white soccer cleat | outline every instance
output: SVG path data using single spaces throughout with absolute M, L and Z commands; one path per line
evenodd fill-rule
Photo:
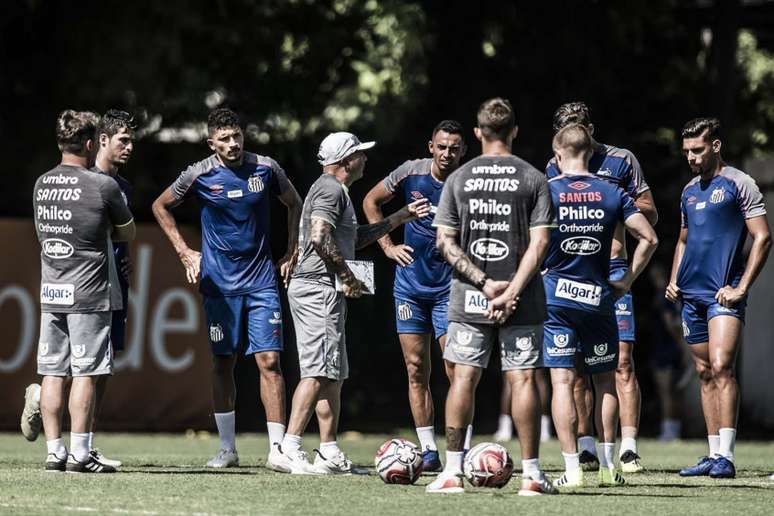
M 557 494 L 558 490 L 549 480 L 543 472 L 541 472 L 537 475 L 532 477 L 523 476 L 521 488 L 518 492 L 518 496 L 537 496 L 545 494 Z
M 239 464 L 239 459 L 236 450 L 232 450 L 220 449 L 215 456 L 206 463 L 206 466 L 212 468 L 220 468 L 237 467 Z
M 326 458 L 322 454 L 319 450 L 315 449 L 316 456 L 313 467 L 317 473 L 326 475 L 331 474 L 347 475 L 352 474 L 367 474 L 367 470 L 354 466 L 351 460 L 349 460 L 343 452 L 339 451 L 335 454 Z
M 117 460 L 110 459 L 104 456 L 99 449 L 92 449 L 89 453 L 94 459 L 106 465 L 116 468 L 122 466 L 122 462 Z
M 287 460 L 285 456 L 279 449 L 279 445 L 275 443 L 271 447 L 266 463 L 267 468 L 280 473 L 291 473 L 290 467 L 287 464 Z
M 464 492 L 464 486 L 461 472 L 458 474 L 442 472 L 437 476 L 435 480 L 426 486 L 426 493 L 449 494 L 459 494 Z
M 28 441 L 35 441 L 40 433 L 43 424 L 40 409 L 40 385 L 33 383 L 28 386 L 25 390 L 25 403 L 21 418 L 21 432 Z
M 309 461 L 307 453 L 300 449 L 286 453 L 282 451 L 281 446 L 277 446 L 276 451 L 279 452 L 273 455 L 274 449 L 270 454 L 271 467 L 268 460 L 266 465 L 275 471 L 299 475 L 316 475 L 320 474 Z

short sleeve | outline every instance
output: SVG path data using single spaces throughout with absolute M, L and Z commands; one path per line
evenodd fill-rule
M 281 195 L 290 188 L 290 182 L 283 168 L 279 164 L 278 162 L 273 159 L 269 158 L 269 162 L 272 172 L 272 193 L 277 196 Z
M 687 228 L 687 213 L 685 203 L 683 198 L 681 198 L 680 203 L 681 224 L 681 228 Z
M 763 196 L 758 187 L 756 181 L 750 176 L 746 174 L 734 179 L 737 185 L 737 195 L 736 199 L 740 209 L 745 219 L 749 219 L 767 214 Z
M 176 200 L 180 200 L 186 195 L 193 185 L 197 178 L 205 172 L 207 168 L 206 163 L 207 159 L 191 165 L 179 175 L 170 187 L 173 195 Z
M 335 228 L 340 217 L 346 208 L 347 198 L 343 187 L 337 183 L 326 182 L 319 184 L 320 187 L 314 195 L 311 202 L 311 206 L 310 217 L 320 219 L 330 224 Z
M 626 220 L 631 216 L 635 214 L 640 212 L 631 196 L 619 188 L 618 190 L 621 200 L 621 208 L 622 220 Z
M 110 221 L 113 226 L 124 226 L 131 222 L 133 218 L 131 213 L 124 199 L 117 182 L 110 178 L 106 178 L 107 180 L 102 182 L 100 189 L 103 198 L 103 202 L 108 214 Z
M 535 202 L 530 214 L 529 228 L 546 227 L 554 227 L 556 224 L 555 213 L 551 194 L 547 179 L 543 174 L 536 173 Z
M 383 181 L 383 185 L 388 193 L 393 194 L 401 187 L 402 182 L 410 173 L 411 169 L 410 162 L 406 161 L 390 173 Z
M 635 199 L 644 192 L 650 189 L 649 185 L 645 181 L 641 166 L 639 162 L 633 153 L 627 151 L 626 154 L 627 171 L 626 176 L 627 180 L 625 186 L 626 191 L 631 197 Z
M 458 174 L 453 174 L 445 183 L 440 198 L 435 216 L 433 222 L 433 227 L 446 227 L 458 230 L 460 229 L 460 215 L 455 196 L 455 185 Z

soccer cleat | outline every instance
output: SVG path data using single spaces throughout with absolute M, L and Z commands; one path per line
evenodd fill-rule
M 290 467 L 286 464 L 287 460 L 280 450 L 278 442 L 272 445 L 266 463 L 266 467 L 274 471 L 282 473 L 291 473 Z
M 103 464 L 116 468 L 122 467 L 122 462 L 117 460 L 109 459 L 102 454 L 98 449 L 93 449 L 88 453 L 95 459 Z
M 499 443 L 504 442 L 510 441 L 513 436 L 511 430 L 507 429 L 504 430 L 498 429 L 493 436 L 494 441 Z
M 439 472 L 443 471 L 443 466 L 440 459 L 439 454 L 437 450 L 429 450 L 429 449 L 422 453 L 422 472 Z
M 640 457 L 637 453 L 630 450 L 626 450 L 621 456 L 619 460 L 620 462 L 621 471 L 624 473 L 639 473 L 644 469 L 640 462 Z
M 42 428 L 42 418 L 40 410 L 40 385 L 32 383 L 25 390 L 25 402 L 23 411 L 21 417 L 21 432 L 28 441 L 35 441 L 37 438 Z
M 286 453 L 282 451 L 281 445 L 277 445 L 276 451 L 279 452 L 272 457 L 270 453 L 271 463 L 271 469 L 278 472 L 284 472 L 299 475 L 315 475 L 320 474 L 309 461 L 307 453 L 300 449 Z
M 447 473 L 443 472 L 437 476 L 435 480 L 426 486 L 426 493 L 451 494 L 458 494 L 464 492 L 463 480 L 461 474 L 462 473 Z
M 715 459 L 705 456 L 700 458 L 696 465 L 689 467 L 680 470 L 679 475 L 684 477 L 701 476 L 705 476 L 709 475 L 711 469 L 712 469 Z
M 48 453 L 45 466 L 45 471 L 50 472 L 58 472 L 66 470 L 67 458 L 67 453 L 63 459 L 52 453 Z
M 236 450 L 232 450 L 220 449 L 215 456 L 206 463 L 206 466 L 212 468 L 220 468 L 237 467 L 239 464 L 239 459 Z
M 601 467 L 598 474 L 599 482 L 599 487 L 611 487 L 622 486 L 626 484 L 624 477 L 614 468 Z
M 553 482 L 553 485 L 560 490 L 567 489 L 572 489 L 585 487 L 584 475 L 583 471 L 580 467 L 574 470 L 565 471 L 558 479 Z
M 597 471 L 601 468 L 597 456 L 587 450 L 583 450 L 579 456 L 579 460 L 581 467 L 584 471 Z
M 720 456 L 714 459 L 713 464 L 708 474 L 712 478 L 728 479 L 735 478 L 736 473 L 734 463 L 727 458 L 722 456 Z
M 65 469 L 67 473 L 112 473 L 116 472 L 116 469 L 100 462 L 94 458 L 90 453 L 85 460 L 81 462 L 77 461 L 73 455 L 69 453 Z
M 316 473 L 321 474 L 368 475 L 368 469 L 355 466 L 345 455 L 341 450 L 335 454 L 326 458 L 319 450 L 315 449 L 316 456 L 312 468 Z
M 545 494 L 557 494 L 559 491 L 543 472 L 541 472 L 535 477 L 527 477 L 523 476 L 521 487 L 517 494 L 520 496 L 537 496 Z

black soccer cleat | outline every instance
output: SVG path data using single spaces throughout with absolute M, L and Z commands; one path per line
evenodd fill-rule
M 67 460 L 67 456 L 60 458 L 54 453 L 49 453 L 46 460 L 45 467 L 45 471 L 50 472 L 60 472 L 65 471 L 66 467 Z
M 71 473 L 113 473 L 117 471 L 114 467 L 106 465 L 98 460 L 90 453 L 85 460 L 81 462 L 77 461 L 71 453 L 68 457 L 66 465 L 66 472 Z
M 600 467 L 599 459 L 592 453 L 587 450 L 583 450 L 579 455 L 579 459 L 580 465 L 583 471 L 598 471 Z

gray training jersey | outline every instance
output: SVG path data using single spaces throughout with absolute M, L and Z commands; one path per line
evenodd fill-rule
M 311 218 L 319 218 L 333 226 L 333 237 L 344 258 L 348 260 L 354 259 L 358 225 L 354 208 L 348 194 L 347 188 L 334 177 L 328 174 L 322 174 L 311 187 L 305 199 L 300 223 L 299 238 L 299 259 L 292 277 L 319 280 L 332 284 L 334 272 L 328 268 L 313 247 L 311 241 Z
M 37 179 L 33 193 L 33 206 L 36 231 L 41 247 L 41 281 L 40 300 L 42 312 L 78 313 L 116 310 L 122 308 L 120 293 L 116 288 L 111 293 L 111 285 L 117 281 L 110 237 L 114 226 L 122 226 L 132 222 L 132 216 L 122 196 L 119 186 L 112 177 L 87 170 L 77 166 L 59 165 Z
M 494 280 L 511 280 L 529 244 L 530 230 L 542 226 L 555 227 L 555 216 L 550 192 L 545 175 L 520 158 L 508 154 L 507 156 L 480 156 L 463 165 L 448 178 L 444 186 L 433 226 L 446 227 L 459 231 L 459 244 L 471 261 Z M 494 324 L 483 316 L 489 304 L 483 293 L 455 271 L 452 280 L 449 308 L 449 321 L 481 324 Z M 546 316 L 544 288 L 540 274 L 536 274 L 521 294 L 517 311 L 508 319 L 507 324 L 526 325 L 542 324 Z

